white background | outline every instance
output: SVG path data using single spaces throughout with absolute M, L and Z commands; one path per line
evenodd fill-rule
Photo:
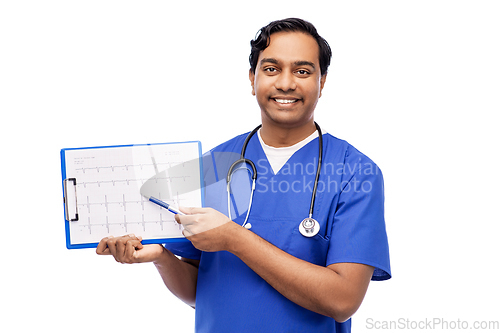
M 500 289 L 498 283 L 499 241 L 499 186 L 498 119 L 494 115 L 500 111 L 500 2 L 494 1 L 249 1 L 33 1 L 3 1 L 0 5 L 1 202 L 2 252 L 0 282 L 2 304 L 1 325 L 19 333 L 46 327 L 54 332 L 79 332 L 113 330 L 123 332 L 142 331 L 193 332 L 194 311 L 169 294 L 152 264 L 119 265 L 110 257 L 98 257 L 93 250 L 66 250 L 65 243 L 59 149 L 72 147 L 202 140 L 204 151 L 238 134 L 248 131 L 259 123 L 260 114 L 248 81 L 249 42 L 260 27 L 273 20 L 293 16 L 311 20 L 333 48 L 333 58 L 325 88 L 316 111 L 316 120 L 333 135 L 346 140 L 373 159 L 384 172 L 386 191 L 386 221 L 390 244 L 393 279 L 386 282 L 372 282 L 362 307 L 353 318 L 353 332 L 371 331 L 367 321 L 426 320 L 438 318 L 448 321 L 500 320 Z

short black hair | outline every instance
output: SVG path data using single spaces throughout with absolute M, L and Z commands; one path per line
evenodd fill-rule
M 302 32 L 311 35 L 317 41 L 319 48 L 319 59 L 321 75 L 326 75 L 330 64 L 332 53 L 331 49 L 326 40 L 319 35 L 313 24 L 304 20 L 297 18 L 288 18 L 286 19 L 274 21 L 261 28 L 257 34 L 254 40 L 251 40 L 251 52 L 249 58 L 251 72 L 255 73 L 260 52 L 267 48 L 270 43 L 270 36 L 274 33 L 285 31 L 288 32 Z

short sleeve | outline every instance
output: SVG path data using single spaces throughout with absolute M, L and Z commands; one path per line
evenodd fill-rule
M 346 150 L 342 187 L 336 206 L 333 210 L 333 222 L 329 248 L 327 258 L 327 265 L 344 262 L 360 263 L 376 267 L 371 280 L 385 280 L 391 278 L 388 241 L 386 231 L 384 215 L 384 185 L 382 173 L 376 164 L 351 146 Z
M 173 243 L 168 243 L 164 244 L 164 247 L 176 255 L 184 258 L 191 259 L 199 260 L 201 256 L 201 251 L 197 250 L 192 244 L 191 242 L 177 242 L 179 243 L 171 242 Z

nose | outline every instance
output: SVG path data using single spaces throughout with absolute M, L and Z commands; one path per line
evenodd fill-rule
M 275 87 L 278 90 L 284 91 L 284 92 L 288 91 L 292 91 L 296 89 L 297 87 L 295 80 L 295 76 L 291 73 L 286 71 L 282 71 L 279 75 L 276 76 Z

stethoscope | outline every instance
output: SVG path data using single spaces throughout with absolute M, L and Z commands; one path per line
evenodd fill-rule
M 231 217 L 230 206 L 231 206 L 230 197 L 230 182 L 235 168 L 240 164 L 245 164 L 250 165 L 252 172 L 247 168 L 246 169 L 251 173 L 252 183 L 249 204 L 246 216 L 242 226 L 248 229 L 252 227 L 248 220 L 249 215 L 252 204 L 253 196 L 255 189 L 255 185 L 257 177 L 257 170 L 254 163 L 251 160 L 244 157 L 248 143 L 252 136 L 260 129 L 262 125 L 258 125 L 246 138 L 241 151 L 240 158 L 232 164 L 228 171 L 226 180 L 227 182 L 228 204 L 228 213 Z M 314 219 L 312 217 L 317 189 L 320 173 L 322 161 L 322 152 L 323 148 L 322 133 L 319 126 L 315 121 L 315 125 L 318 132 L 319 148 L 319 152 L 317 169 L 314 184 L 308 217 L 307 217 L 299 224 L 299 230 L 302 235 L 306 237 L 313 237 L 320 231 L 320 224 Z

